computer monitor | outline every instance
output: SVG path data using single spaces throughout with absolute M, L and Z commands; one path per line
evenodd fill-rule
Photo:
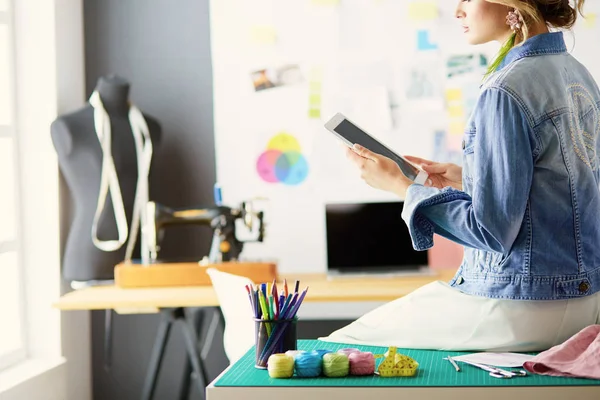
M 417 251 L 413 249 L 410 235 L 407 227 L 401 216 L 404 202 L 394 202 L 326 204 L 326 232 L 327 266 L 329 274 L 402 273 L 413 273 L 427 271 L 428 259 L 428 251 Z

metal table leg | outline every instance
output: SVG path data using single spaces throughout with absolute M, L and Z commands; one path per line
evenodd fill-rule
M 142 398 L 144 400 L 151 400 L 153 397 L 160 368 L 163 358 L 166 345 L 174 319 L 174 314 L 173 309 L 161 310 L 161 320 L 153 348 L 150 361 L 147 372 L 143 389 Z
M 193 371 L 195 375 L 195 381 L 200 393 L 202 393 L 202 398 L 204 399 L 205 388 L 207 384 L 206 373 L 198 348 L 198 337 L 193 327 L 187 320 L 183 319 L 181 322 L 186 346 L 188 354 L 188 358 L 191 363 Z
M 108 308 L 105 312 L 105 318 L 104 349 L 104 367 L 106 371 L 109 371 L 112 365 L 112 339 L 113 331 L 112 327 L 113 323 L 113 310 Z
M 179 400 L 187 400 L 189 399 L 191 379 L 192 370 L 192 366 L 188 356 L 187 358 L 186 356 L 183 375 L 183 379 L 180 385 L 180 389 Z M 204 310 L 202 309 L 194 314 L 193 322 L 196 332 L 200 334 L 203 322 L 204 316 Z M 201 352 L 201 360 L 204 356 Z
M 206 317 L 205 313 L 208 311 L 212 311 L 212 316 L 210 324 L 206 333 L 206 336 L 202 345 L 200 353 L 200 360 L 202 361 L 206 358 L 214 340 L 219 325 L 224 326 L 224 319 L 220 307 L 206 307 L 197 312 L 193 323 L 195 327 L 195 330 L 199 335 L 202 331 L 202 326 Z M 191 382 L 192 366 L 189 358 L 186 358 L 184 369 L 184 376 L 180 389 L 179 400 L 188 400 L 191 387 Z M 205 386 L 210 380 L 206 368 L 202 368 L 203 376 L 199 379 L 203 379 Z
M 161 320 L 152 353 L 144 385 L 142 397 L 143 400 L 152 400 L 155 390 L 158 377 L 171 327 L 177 321 L 181 322 L 182 330 L 184 337 L 187 354 L 188 356 L 186 361 L 191 367 L 196 377 L 197 386 L 203 400 L 205 396 L 205 388 L 208 382 L 203 360 L 198 349 L 198 337 L 196 329 L 201 330 L 201 319 L 195 328 L 186 317 L 185 308 L 161 309 Z M 186 365 L 186 372 L 188 376 L 190 369 Z M 189 388 L 189 378 L 185 387 Z

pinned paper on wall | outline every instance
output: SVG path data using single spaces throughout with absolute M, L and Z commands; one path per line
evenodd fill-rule
M 271 25 L 255 25 L 250 28 L 250 32 L 249 39 L 251 44 L 260 45 L 274 45 L 277 40 L 277 31 L 275 27 Z
M 454 104 L 448 107 L 448 114 L 450 118 L 464 118 L 465 114 L 465 111 L 463 106 L 458 104 Z
M 449 56 L 446 62 L 446 76 L 447 80 L 445 97 L 446 103 L 446 110 L 448 118 L 448 136 L 446 142 L 447 149 L 451 152 L 462 150 L 461 146 L 462 140 L 467 124 L 467 120 L 470 116 L 479 96 L 479 87 L 486 70 L 488 61 L 487 57 L 482 54 L 477 53 L 473 54 L 461 54 Z
M 291 134 L 285 132 L 281 132 L 270 139 L 266 147 L 265 151 L 260 154 L 256 162 L 256 170 L 260 178 L 267 183 L 281 183 L 287 185 L 297 185 L 303 182 L 307 178 L 309 170 L 306 157 L 301 152 L 301 147 L 299 141 Z
M 466 125 L 464 115 L 465 116 L 463 90 L 456 88 L 451 88 L 446 90 L 446 101 L 449 120 L 448 132 L 450 136 L 458 135 L 462 137 Z M 448 145 L 451 144 L 449 140 Z
M 321 118 L 322 95 L 321 96 L 322 88 L 322 77 L 323 73 L 322 68 L 316 67 L 310 71 L 309 76 L 309 108 L 308 115 L 310 119 L 317 119 Z
M 590 14 L 586 14 L 585 18 L 583 20 L 583 26 L 588 29 L 592 29 L 596 27 L 598 18 L 597 14 L 593 13 L 588 13 Z
M 415 67 L 410 70 L 410 74 L 406 91 L 406 98 L 409 100 L 418 100 L 435 98 L 441 94 L 441 88 L 440 84 L 436 78 L 436 73 L 435 69 L 428 69 L 424 67 Z
M 409 6 L 409 10 L 408 14 L 410 19 L 414 21 L 428 21 L 437 19 L 439 16 L 439 10 L 438 6 L 435 2 L 427 1 L 413 1 Z
M 449 103 L 460 101 L 462 100 L 462 91 L 459 89 L 453 88 L 446 90 L 446 101 Z
M 463 135 L 464 133 L 465 127 L 465 123 L 463 119 L 455 119 L 450 122 L 449 127 L 449 131 L 450 135 Z
M 419 51 L 438 50 L 438 45 L 432 42 L 431 36 L 431 32 L 428 30 L 417 30 L 417 48 Z
M 296 64 L 290 64 L 262 69 L 251 73 L 251 79 L 256 92 L 277 87 L 294 85 L 304 81 L 300 66 Z
M 450 79 L 463 75 L 483 72 L 488 63 L 488 60 L 486 56 L 482 54 L 462 54 L 460 55 L 454 55 L 449 57 L 446 64 L 447 70 L 447 77 Z

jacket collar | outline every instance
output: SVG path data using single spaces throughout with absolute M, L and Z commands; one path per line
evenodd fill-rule
M 525 41 L 524 43 L 510 50 L 509 52 L 498 68 L 498 71 L 502 69 L 513 62 L 526 57 L 553 54 L 567 53 L 567 50 L 562 32 L 553 32 L 549 33 L 545 33 L 534 36 Z

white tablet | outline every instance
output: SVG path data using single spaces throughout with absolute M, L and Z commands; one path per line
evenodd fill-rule
M 336 113 L 324 126 L 351 148 L 356 143 L 378 154 L 380 154 L 393 160 L 398 164 L 402 172 L 410 179 L 416 183 L 420 184 L 424 184 L 428 178 L 428 174 L 401 156 L 397 154 L 367 133 L 362 129 L 352 122 L 341 113 Z

